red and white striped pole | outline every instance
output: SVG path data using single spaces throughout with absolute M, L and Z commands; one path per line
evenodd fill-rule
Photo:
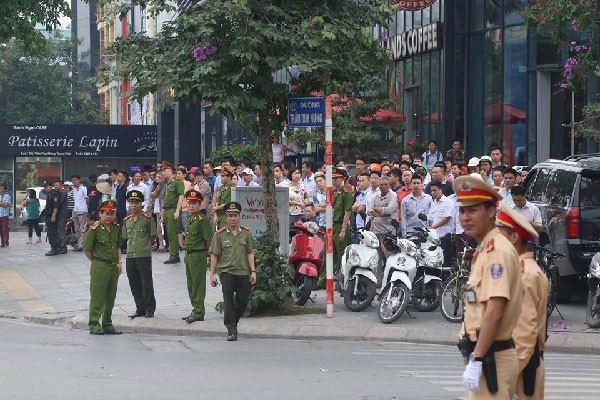
M 326 311 L 329 318 L 333 317 L 334 305 L 333 301 L 334 297 L 333 270 L 333 211 L 332 207 L 333 201 L 332 178 L 333 151 L 332 142 L 332 102 L 330 96 L 325 96 L 325 155 L 326 177 L 326 268 L 326 279 L 327 301 Z

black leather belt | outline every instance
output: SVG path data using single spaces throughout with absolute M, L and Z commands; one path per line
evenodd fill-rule
M 117 265 L 118 263 L 118 261 L 113 261 L 97 257 L 93 257 L 93 261 L 98 261 L 111 265 Z
M 515 348 L 515 344 L 513 339 L 511 337 L 510 339 L 502 341 L 494 341 L 490 347 L 489 351 L 496 352 L 505 351 L 503 350 L 511 349 Z M 475 346 L 477 342 L 474 342 Z
M 191 250 L 186 250 L 186 254 L 189 254 L 201 252 L 205 252 L 207 250 L 205 249 L 199 250 L 193 249 Z

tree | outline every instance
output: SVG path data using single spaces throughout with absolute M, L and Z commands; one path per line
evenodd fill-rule
M 83 81 L 74 73 L 76 69 L 72 61 L 71 54 L 74 43 L 69 39 L 54 38 L 46 42 L 36 55 L 32 55 L 23 43 L 13 39 L 6 45 L 0 47 L 0 123 L 35 124 L 50 124 L 73 123 L 87 124 L 105 122 L 96 103 L 90 100 L 90 94 L 97 89 L 90 83 Z
M 524 13 L 529 26 L 548 35 L 559 48 L 568 48 L 568 53 L 562 73 L 563 79 L 560 85 L 560 89 L 573 91 L 585 89 L 587 81 L 595 75 L 600 77 L 600 41 L 600 2 L 596 0 L 535 0 Z M 596 140 L 600 140 L 600 103 L 592 102 L 583 108 L 583 120 L 574 124 L 578 133 Z
M 260 140 L 261 157 L 263 162 L 267 233 L 274 242 L 278 241 L 278 222 L 276 212 L 274 180 L 272 170 L 271 134 L 282 127 L 291 86 L 295 88 L 295 93 L 307 95 L 315 90 L 327 93 L 352 94 L 384 78 L 383 71 L 390 62 L 369 28 L 386 25 L 391 13 L 384 0 L 339 0 L 335 1 L 313 0 L 299 1 L 269 0 L 207 0 L 186 2 L 187 6 L 171 21 L 165 24 L 157 37 L 151 38 L 141 34 L 119 38 L 114 45 L 117 58 L 121 63 L 121 68 L 115 71 L 121 79 L 137 82 L 130 92 L 131 97 L 140 100 L 147 94 L 171 88 L 174 96 L 167 99 L 192 104 L 208 99 L 218 111 L 226 114 L 232 112 L 238 118 L 252 121 Z M 154 13 L 170 8 L 166 0 L 133 0 L 116 8 L 121 13 L 136 5 L 146 6 L 149 11 Z M 274 79 L 274 73 L 287 71 L 292 67 L 298 67 L 300 72 L 297 78 L 291 80 L 291 85 Z
M 60 26 L 60 18 L 66 16 L 70 15 L 69 3 L 64 0 L 2 0 L 2 7 L 0 7 L 0 42 L 6 42 L 14 38 L 24 43 L 26 49 L 31 52 L 37 52 L 44 46 L 45 39 L 42 33 L 34 28 L 40 23 L 47 31 L 51 31 Z

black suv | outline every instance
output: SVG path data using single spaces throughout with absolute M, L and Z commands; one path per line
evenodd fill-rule
M 549 159 L 534 166 L 527 177 L 524 183 L 528 200 L 541 210 L 544 230 L 540 233 L 539 244 L 566 255 L 566 258 L 556 260 L 561 277 L 559 284 L 557 301 L 562 302 L 569 302 L 576 278 L 587 275 L 591 259 L 596 252 L 600 251 L 599 243 L 592 240 L 600 238 L 600 153 L 572 156 L 562 160 Z

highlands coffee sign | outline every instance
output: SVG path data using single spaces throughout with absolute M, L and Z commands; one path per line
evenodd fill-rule
M 441 49 L 442 45 L 442 39 L 443 35 L 441 22 L 436 22 L 431 24 L 415 28 L 414 29 L 402 32 L 397 35 L 389 37 L 387 43 L 387 48 L 391 53 L 393 60 L 402 60 L 417 55 Z
M 428 0 L 414 1 L 392 0 L 391 3 L 399 6 L 400 10 L 411 11 L 417 11 L 425 8 L 431 5 L 438 0 Z
M 132 125 L 128 126 L 114 125 L 0 125 L 0 156 L 34 157 L 38 156 L 77 157 L 132 157 L 153 158 L 157 156 L 157 127 L 153 125 Z

